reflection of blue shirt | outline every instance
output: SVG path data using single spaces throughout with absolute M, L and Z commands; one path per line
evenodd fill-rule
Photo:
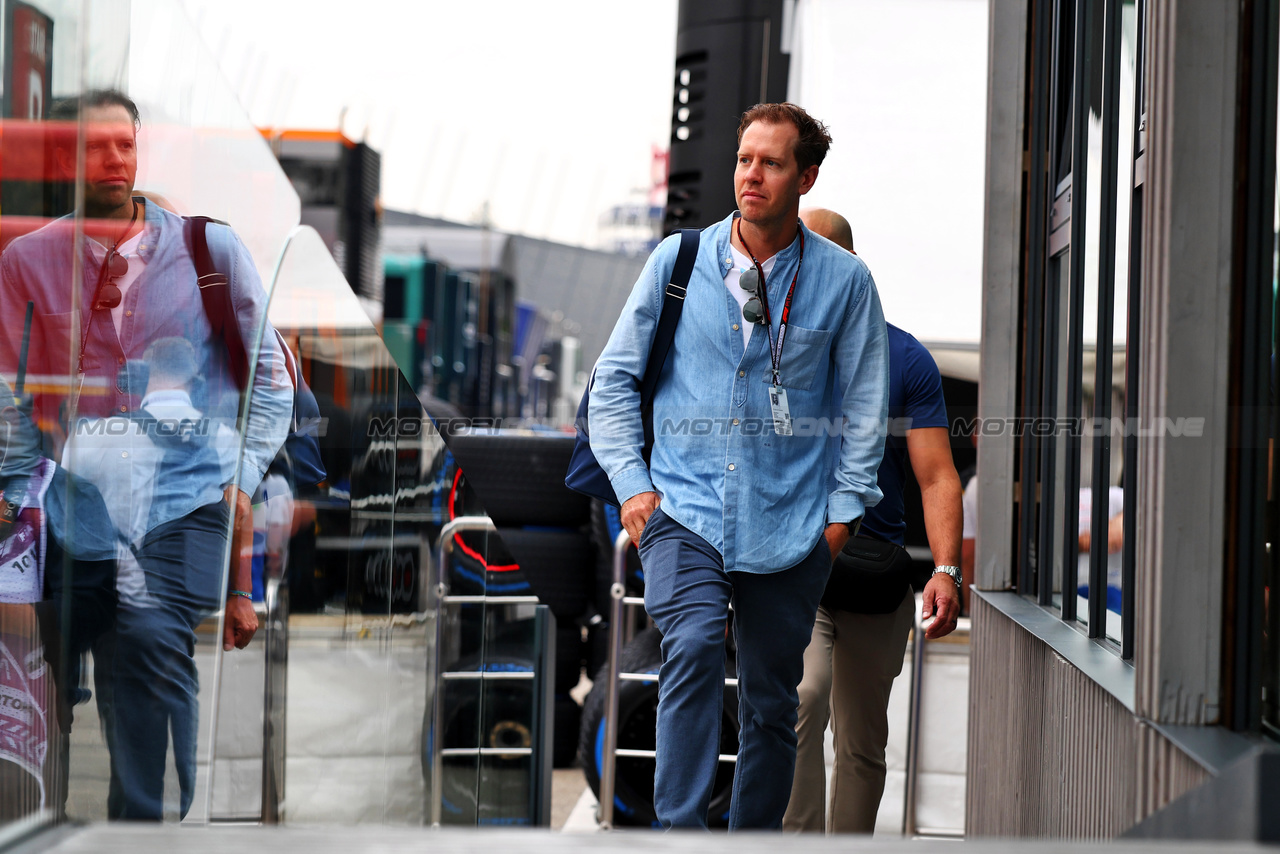
M 182 218 L 149 202 L 145 204 L 145 229 L 138 251 L 147 263 L 144 271 L 124 297 L 124 315 L 118 334 L 108 311 L 95 312 L 84 351 L 84 377 L 77 416 L 94 418 L 123 414 L 137 409 L 140 391 L 119 379 L 121 366 L 138 365 L 149 344 L 163 337 L 183 337 L 195 346 L 203 383 L 195 403 L 210 418 L 235 424 L 241 394 L 227 368 L 224 343 L 213 334 L 202 303 Z M 79 306 L 72 304 L 73 220 L 66 216 L 33 233 L 14 240 L 0 258 L 0 370 L 12 376 L 17 366 L 27 301 L 35 303 L 26 381 L 46 391 L 36 393 L 36 414 L 43 427 L 58 421 L 60 406 L 77 380 L 72 337 L 88 316 L 106 248 L 87 239 L 82 250 L 85 278 Z M 253 493 L 286 437 L 294 397 L 276 337 L 269 331 L 263 336 L 268 299 L 246 247 L 229 227 L 211 224 L 205 233 L 215 268 L 226 273 L 241 339 L 258 354 L 238 484 L 248 495 Z M 157 492 L 158 515 L 165 520 L 184 517 L 225 484 L 212 481 L 222 474 L 211 471 L 207 482 L 162 485 Z M 260 340 L 267 342 L 260 350 L 253 345 Z
M 889 428 L 883 460 L 878 471 L 878 483 L 884 499 L 868 512 L 863 523 L 863 532 L 902 545 L 905 529 L 903 492 L 909 460 L 905 434 L 908 429 L 939 427 L 947 428 L 949 424 L 946 413 L 940 374 L 931 355 L 913 336 L 891 324 L 887 324 L 890 359 Z
M 766 331 L 755 327 L 744 350 L 741 309 L 723 283 L 730 266 L 730 217 L 704 230 L 681 319 L 655 395 L 653 418 L 655 440 L 650 467 L 645 467 L 638 394 L 680 237 L 666 239 L 648 260 L 597 364 L 589 411 L 592 449 L 621 500 L 656 489 L 666 515 L 710 542 L 723 556 L 726 571 L 773 572 L 796 565 L 813 549 L 827 522 L 851 522 L 881 498 L 874 478 L 881 459 L 888 392 L 888 356 L 883 315 L 872 277 L 861 260 L 803 227 L 804 253 L 779 367 L 796 435 L 775 436 L 768 393 L 771 377 Z M 776 338 L 786 293 L 801 257 L 799 238 L 779 254 L 767 282 Z

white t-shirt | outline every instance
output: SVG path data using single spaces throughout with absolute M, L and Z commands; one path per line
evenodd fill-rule
M 110 310 L 114 326 L 119 334 L 125 308 L 125 299 L 130 289 L 139 277 L 145 266 L 145 260 L 136 253 L 146 233 L 145 227 L 138 234 L 123 242 L 117 248 L 118 254 L 125 258 L 129 266 L 127 273 L 123 276 L 112 281 L 120 289 L 122 296 L 120 304 Z
M 122 277 L 106 280 L 116 285 L 121 293 L 120 303 L 110 310 L 114 327 L 119 335 L 125 309 L 125 299 L 129 290 L 139 277 L 145 267 L 145 260 L 137 254 L 142 241 L 148 230 L 144 227 L 139 233 L 117 245 L 116 251 L 128 264 L 128 271 Z M 105 258 L 110 251 L 110 246 L 97 241 L 102 246 L 103 256 L 101 264 L 106 264 Z M 96 285 L 96 277 L 101 272 L 94 272 Z
M 753 268 L 753 263 L 750 257 L 742 253 L 730 244 L 732 255 L 733 265 L 725 276 L 724 281 L 726 287 L 741 309 L 751 297 L 751 293 L 741 288 L 739 283 L 742 273 Z M 737 321 L 742 333 L 744 349 L 747 347 L 753 327 L 758 324 L 749 323 L 742 319 L 740 312 Z M 778 256 L 774 255 L 760 265 L 766 278 L 770 275 Z

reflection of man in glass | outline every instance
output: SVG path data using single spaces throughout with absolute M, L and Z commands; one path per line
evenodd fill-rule
M 97 491 L 41 455 L 35 428 L 17 406 L 9 386 L 0 378 L 0 545 L 0 821 L 7 822 L 42 808 L 61 813 L 65 800 L 65 735 L 71 724 L 70 706 L 78 688 L 80 655 L 113 618 L 115 599 L 112 583 L 115 551 L 103 502 Z M 75 505 L 82 529 L 71 543 L 66 507 Z
M 213 330 L 204 310 L 184 220 L 136 194 L 138 108 L 117 91 L 96 91 L 77 99 L 61 117 L 84 120 L 84 241 L 76 242 L 72 217 L 65 218 L 15 241 L 0 259 L 0 370 L 12 373 L 25 357 L 29 376 L 44 378 L 34 413 L 55 447 L 61 430 L 90 430 L 105 416 L 137 412 L 144 383 L 134 373 L 149 345 L 167 337 L 191 342 L 202 385 L 188 394 L 200 415 L 191 430 L 206 438 L 217 434 L 216 424 L 236 424 L 243 396 L 249 394 L 244 454 L 235 480 L 235 447 L 217 447 L 212 458 L 206 453 L 168 453 L 153 482 L 140 546 L 125 532 L 153 608 L 119 611 L 106 698 L 112 768 L 109 814 L 115 818 L 160 819 L 163 813 L 163 780 L 168 740 L 172 736 L 183 815 L 190 806 L 194 785 L 196 730 L 195 625 L 225 602 L 224 649 L 247 646 L 258 624 L 248 597 L 249 566 L 236 559 L 229 587 L 224 580 L 229 532 L 250 525 L 250 497 L 285 437 L 293 397 L 274 334 L 261 335 L 267 301 L 248 251 L 229 228 L 211 224 L 206 235 L 215 268 L 225 273 L 241 341 L 251 346 L 264 338 L 251 391 L 239 388 L 229 360 L 237 355 Z M 58 146 L 54 159 L 67 178 L 76 176 L 74 146 Z M 29 349 L 20 347 L 27 304 L 34 307 Z M 77 260 L 83 267 L 83 285 L 77 298 L 72 286 Z

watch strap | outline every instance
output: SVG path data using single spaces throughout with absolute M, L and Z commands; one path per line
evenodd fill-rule
M 942 565 L 937 565 L 934 569 L 934 573 L 944 573 L 949 575 L 959 590 L 962 586 L 962 581 L 963 577 L 961 568 L 956 566 Z

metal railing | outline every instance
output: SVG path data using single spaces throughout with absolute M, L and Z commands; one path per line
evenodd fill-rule
M 621 681 L 659 682 L 659 675 L 651 673 L 619 673 L 624 631 L 624 612 L 627 607 L 644 607 L 644 597 L 627 597 L 625 587 L 627 550 L 631 542 L 629 534 L 623 529 L 615 539 L 613 557 L 613 578 L 610 590 L 610 608 L 608 662 L 604 719 L 604 739 L 601 759 L 598 822 L 601 829 L 610 831 L 613 827 L 614 802 L 618 758 L 656 758 L 656 750 L 617 748 L 619 689 Z M 738 761 L 735 754 L 719 754 L 719 762 L 732 763 Z M 738 682 L 736 678 L 726 677 L 725 684 L 736 689 Z
M 926 637 L 922 614 L 922 597 L 917 595 L 912 633 L 912 666 L 911 670 L 905 760 L 904 796 L 902 830 L 904 837 L 937 837 L 956 838 L 964 835 L 953 830 L 919 827 L 917 820 L 917 806 L 919 790 L 919 756 L 923 698 L 923 678 L 925 666 L 925 652 L 928 641 Z M 960 617 L 955 632 L 969 632 L 971 624 L 968 617 Z
M 608 661 L 604 719 L 604 735 L 600 774 L 599 803 L 597 817 L 600 828 L 607 831 L 613 828 L 614 802 L 617 778 L 617 758 L 655 758 L 656 751 L 617 748 L 619 689 L 621 681 L 658 682 L 658 675 L 650 673 L 619 673 L 624 631 L 624 612 L 627 607 L 644 607 L 643 597 L 626 597 L 625 581 L 627 549 L 632 540 L 624 529 L 614 540 L 610 605 Z M 912 660 L 907 728 L 903 820 L 903 835 L 909 837 L 920 835 L 950 836 L 955 834 L 918 828 L 916 817 L 918 790 L 920 729 L 922 716 L 924 662 L 926 641 L 918 596 L 912 635 Z M 720 754 L 719 762 L 736 762 L 736 755 Z M 957 630 L 968 630 L 968 618 L 961 618 Z M 737 688 L 737 678 L 727 677 L 724 684 Z
M 443 761 L 446 756 L 533 755 L 533 747 L 486 748 L 482 746 L 446 749 L 442 747 L 444 734 L 444 682 L 454 680 L 477 679 L 535 680 L 536 672 L 443 671 L 444 611 L 449 605 L 494 603 L 506 605 L 541 604 L 537 596 L 450 595 L 447 580 L 448 561 L 454 550 L 454 535 L 469 531 L 497 532 L 494 524 L 488 516 L 462 516 L 449 521 L 440 530 L 431 588 L 436 598 L 434 629 L 434 653 L 437 657 L 437 670 L 433 692 L 430 748 L 431 797 L 430 812 L 431 827 L 441 827 L 443 812 Z

